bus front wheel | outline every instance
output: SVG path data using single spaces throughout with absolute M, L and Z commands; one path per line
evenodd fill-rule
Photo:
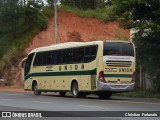
M 38 90 L 38 85 L 36 81 L 33 85 L 34 96 L 35 95 L 41 95 L 41 91 Z
M 78 98 L 79 96 L 79 91 L 78 84 L 79 83 L 75 82 L 72 84 L 71 91 L 74 98 Z

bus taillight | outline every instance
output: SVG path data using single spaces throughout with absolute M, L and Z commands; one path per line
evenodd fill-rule
M 104 77 L 104 71 L 100 71 L 99 74 L 99 81 L 105 83 L 106 83 L 106 81 Z
M 131 83 L 134 83 L 136 79 L 136 72 L 133 72 Z

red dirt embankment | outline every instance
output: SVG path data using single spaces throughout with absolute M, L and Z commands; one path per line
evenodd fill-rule
M 84 41 L 97 40 L 110 40 L 119 39 L 130 38 L 130 32 L 119 27 L 118 24 L 119 23 L 113 22 L 105 23 L 99 20 L 91 18 L 82 18 L 72 13 L 68 12 L 59 11 L 58 14 L 58 39 L 59 43 L 70 41 Z M 34 37 L 28 48 L 26 48 L 25 52 L 27 53 L 31 51 L 32 49 L 43 46 L 54 44 L 54 17 L 51 17 L 49 21 L 48 27 L 49 28 L 44 31 L 40 32 L 39 34 Z
M 59 11 L 58 14 L 58 39 L 59 43 L 70 41 L 81 41 L 100 40 L 110 40 L 119 39 L 130 38 L 130 32 L 119 27 L 118 24 L 119 23 L 113 22 L 105 23 L 99 20 L 91 18 L 82 18 L 72 13 L 68 12 Z M 54 17 L 51 17 L 49 21 L 48 27 L 46 30 L 42 31 L 34 37 L 32 41 L 29 45 L 28 48 L 25 49 L 25 52 L 28 53 L 35 48 L 49 45 L 54 44 Z M 13 70 L 9 70 L 10 74 L 9 76 L 13 78 L 13 82 L 16 84 L 10 88 L 22 88 L 23 84 L 23 80 L 22 82 L 21 77 L 20 65 L 19 67 L 17 63 L 17 66 L 12 68 L 14 69 Z M 7 76 L 5 79 L 7 80 Z

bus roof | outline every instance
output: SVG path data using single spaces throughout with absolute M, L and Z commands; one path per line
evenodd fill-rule
M 95 45 L 101 44 L 105 41 L 93 41 L 91 42 L 69 42 L 57 44 L 49 45 L 51 46 L 40 47 L 32 50 L 29 54 L 36 52 L 40 52 L 44 51 L 55 50 L 61 49 L 64 48 L 62 49 L 67 48 L 78 47 L 82 46 Z M 129 41 L 115 40 L 107 40 L 104 42 L 127 42 Z

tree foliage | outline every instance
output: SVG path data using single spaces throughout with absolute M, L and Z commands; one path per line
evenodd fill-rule
M 49 5 L 51 9 L 53 9 L 54 1 L 55 0 L 47 0 L 47 2 Z
M 21 37 L 21 36 L 34 27 L 36 27 L 39 29 L 43 29 L 47 28 L 47 18 L 45 17 L 44 16 L 42 12 L 43 12 L 44 5 L 43 4 L 43 0 L 0 0 L 0 59 L 2 58 L 5 53 L 11 46 L 12 43 L 13 45 L 17 38 Z
M 122 27 L 127 28 L 127 29 L 134 28 L 136 32 L 133 36 L 133 39 L 136 46 L 137 56 L 137 60 L 138 64 L 141 64 L 145 70 L 153 79 L 152 80 L 154 85 L 155 90 L 160 91 L 160 43 L 160 1 L 158 0 L 114 0 L 111 2 L 115 5 L 115 9 L 117 17 L 117 18 L 120 22 Z
M 75 7 L 82 9 L 95 9 L 99 7 L 105 7 L 106 2 L 104 1 L 106 0 L 61 0 L 61 2 L 62 4 L 70 6 Z

